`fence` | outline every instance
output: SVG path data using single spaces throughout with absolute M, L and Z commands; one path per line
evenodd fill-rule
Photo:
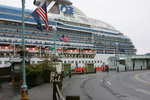
M 60 91 L 61 88 L 62 90 L 62 84 L 63 74 L 58 74 L 58 75 L 54 77 L 53 86 L 53 100 L 80 100 L 80 96 L 66 96 L 66 99 L 63 97 Z

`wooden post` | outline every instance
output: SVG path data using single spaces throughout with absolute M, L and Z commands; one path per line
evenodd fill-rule
M 53 100 L 57 100 L 56 95 L 57 90 L 56 85 L 58 85 L 60 81 L 56 80 L 54 80 L 53 83 Z
M 80 100 L 80 96 L 66 96 L 66 100 Z

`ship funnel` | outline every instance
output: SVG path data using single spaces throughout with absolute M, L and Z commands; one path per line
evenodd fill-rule
M 41 0 L 34 0 L 33 4 L 36 6 L 39 6 L 41 4 Z
M 48 0 L 48 2 L 55 1 L 59 4 L 70 5 L 72 5 L 72 2 L 68 0 Z M 45 0 L 34 0 L 33 4 L 36 6 L 40 6 L 40 4 L 45 2 Z

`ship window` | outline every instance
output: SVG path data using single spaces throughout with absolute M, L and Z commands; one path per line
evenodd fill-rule
M 66 61 L 63 62 L 66 63 Z
M 71 62 L 74 63 L 74 61 Z
M 90 61 L 89 62 L 90 64 Z
M 81 62 L 84 63 L 84 61 Z
M 99 61 L 96 62 L 99 63 Z
M 81 61 L 78 62 L 81 63 Z
M 96 61 L 95 62 L 96 64 Z
M 32 61 L 32 64 L 35 64 L 35 61 Z
M 0 64 L 2 64 L 2 61 L 0 61 Z
M 9 63 L 7 62 L 9 61 L 4 61 L 5 64 Z

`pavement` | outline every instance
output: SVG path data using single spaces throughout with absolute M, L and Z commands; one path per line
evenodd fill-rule
M 42 84 L 38 86 L 34 87 L 30 89 L 29 88 L 29 92 L 27 96 L 28 100 L 53 100 L 53 83 L 45 83 L 43 84 Z M 67 86 L 72 82 L 80 77 L 77 77 L 82 75 L 72 75 L 72 77 L 71 78 L 67 77 L 63 79 L 62 86 L 62 90 L 61 90 L 62 92 L 65 88 Z M 19 94 L 11 99 L 12 100 L 21 100 L 22 95 L 20 94 L 22 93 Z

